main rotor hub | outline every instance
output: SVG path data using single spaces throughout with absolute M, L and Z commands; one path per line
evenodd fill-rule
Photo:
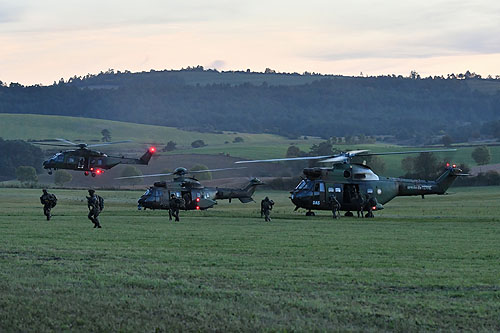
M 173 174 L 179 176 L 183 176 L 187 174 L 188 172 L 189 171 L 185 168 L 183 167 L 179 167 L 174 170 Z

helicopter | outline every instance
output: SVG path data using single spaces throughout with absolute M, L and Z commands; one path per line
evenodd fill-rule
M 212 207 L 217 204 L 217 200 L 228 199 L 230 203 L 232 199 L 238 199 L 243 203 L 253 202 L 252 196 L 257 186 L 265 184 L 257 178 L 252 178 L 246 186 L 240 189 L 212 187 L 204 187 L 196 178 L 185 176 L 189 174 L 239 169 L 243 169 L 245 167 L 235 168 L 229 168 L 188 171 L 188 169 L 181 167 L 177 167 L 172 173 L 165 173 L 139 176 L 119 177 L 114 179 L 121 179 L 142 178 L 149 177 L 174 176 L 173 180 L 156 182 L 138 199 L 138 209 L 149 209 L 153 210 L 158 209 L 170 209 L 169 200 L 172 194 L 181 200 L 181 209 L 188 210 L 204 210 Z
M 364 210 L 370 212 L 384 209 L 384 205 L 397 196 L 423 196 L 433 194 L 443 195 L 458 176 L 467 176 L 455 165 L 447 164 L 443 173 L 434 181 L 384 177 L 379 177 L 368 165 L 357 163 L 351 163 L 351 159 L 356 156 L 366 156 L 404 154 L 457 151 L 455 149 L 444 149 L 440 150 L 433 150 L 398 152 L 370 153 L 366 150 L 354 150 L 332 155 L 245 161 L 237 161 L 236 164 L 286 161 L 309 160 L 319 160 L 324 163 L 332 163 L 332 167 L 317 167 L 307 168 L 303 170 L 304 177 L 300 182 L 291 192 L 290 198 L 295 207 L 295 211 L 301 208 L 307 209 L 306 216 L 315 216 L 314 210 L 333 210 L 333 196 L 340 204 L 340 210 L 346 211 L 345 216 L 353 216 L 352 211 L 360 210 L 360 204 Z
M 49 159 L 43 162 L 43 168 L 48 170 L 48 174 L 51 175 L 53 170 L 64 169 L 79 171 L 83 171 L 85 176 L 91 175 L 93 177 L 100 175 L 105 171 L 119 164 L 138 164 L 147 165 L 152 156 L 156 152 L 156 148 L 152 146 L 139 158 L 127 158 L 123 156 L 112 156 L 87 148 L 130 142 L 130 140 L 104 143 L 97 144 L 75 143 L 65 139 L 55 139 L 66 144 L 56 144 L 40 142 L 34 142 L 39 145 L 43 145 L 65 147 L 78 147 L 78 149 L 62 151 L 58 152 Z

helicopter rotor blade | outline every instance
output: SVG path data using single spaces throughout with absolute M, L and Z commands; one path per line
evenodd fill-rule
M 343 162 L 349 159 L 349 157 L 345 156 L 337 156 L 335 157 L 334 157 L 319 161 L 321 163 L 334 163 Z
M 125 179 L 142 178 L 153 177 L 157 177 L 174 175 L 177 173 L 175 172 L 171 172 L 170 173 L 150 174 L 148 175 L 132 176 L 123 177 L 113 178 L 117 180 Z M 244 169 L 247 167 L 237 167 L 235 168 L 229 168 L 211 169 L 203 170 L 189 171 L 186 173 L 195 173 L 212 172 L 230 170 Z
M 248 167 L 236 167 L 234 168 L 228 168 L 210 169 L 204 170 L 188 171 L 188 173 L 196 173 L 211 172 L 224 171 L 229 170 L 233 170 L 244 169 Z
M 128 179 L 140 178 L 157 177 L 173 175 L 175 173 L 171 172 L 169 173 L 151 174 L 147 175 L 129 176 L 123 177 L 119 177 L 113 179 L 117 180 Z
M 304 157 L 284 158 L 271 159 L 257 160 L 239 161 L 235 162 L 235 164 L 254 163 L 270 162 L 289 161 L 310 160 L 314 160 L 326 158 L 331 158 L 335 156 L 336 155 L 327 155 L 323 156 L 318 156 Z
M 386 155 L 406 154 L 420 153 L 424 153 L 441 152 L 450 152 L 457 151 L 457 149 L 437 149 L 433 150 L 420 150 L 410 151 L 396 152 L 392 152 L 372 153 L 364 153 L 358 154 L 355 156 L 367 156 Z
M 80 144 L 75 143 L 65 139 L 60 138 L 56 138 L 56 140 L 67 143 L 67 144 L 75 146 L 79 146 Z
M 39 145 L 49 146 L 62 147 L 71 147 L 71 145 L 55 144 L 46 143 L 38 142 L 29 142 L 31 143 Z
M 131 142 L 131 140 L 125 140 L 123 141 L 110 142 L 95 144 L 87 145 L 87 147 L 93 147 L 104 146 L 108 145 L 124 143 Z

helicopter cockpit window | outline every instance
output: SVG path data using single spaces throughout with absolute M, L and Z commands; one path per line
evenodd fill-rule
M 63 162 L 64 160 L 64 155 L 60 153 L 57 153 L 54 157 L 54 158 L 56 161 L 57 162 Z
M 73 157 L 69 157 L 68 159 L 68 163 L 72 163 L 71 164 L 75 163 L 75 159 Z
M 103 164 L 102 159 L 98 159 L 97 161 L 97 165 L 99 165 L 99 166 Z
M 296 187 L 295 189 L 298 190 L 300 190 L 305 187 L 306 183 L 305 180 L 302 180 Z
M 325 184 L 322 182 L 318 183 L 316 183 L 314 189 L 315 192 L 325 192 Z
M 147 189 L 145 193 L 143 195 L 147 196 L 151 194 L 151 189 Z

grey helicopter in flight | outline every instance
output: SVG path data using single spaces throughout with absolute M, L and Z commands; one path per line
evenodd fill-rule
M 88 149 L 90 148 L 110 145 L 131 142 L 130 140 L 93 144 L 79 143 L 75 143 L 65 139 L 56 139 L 63 143 L 34 142 L 35 144 L 42 145 L 62 147 L 73 147 L 78 149 L 67 150 L 58 152 L 49 159 L 43 162 L 43 167 L 48 170 L 48 174 L 51 175 L 53 170 L 64 169 L 78 171 L 83 171 L 85 176 L 91 175 L 93 177 L 100 175 L 105 171 L 119 164 L 134 164 L 147 165 L 157 149 L 153 146 L 149 147 L 145 153 L 140 158 L 130 158 L 122 156 L 113 156 L 94 150 Z

